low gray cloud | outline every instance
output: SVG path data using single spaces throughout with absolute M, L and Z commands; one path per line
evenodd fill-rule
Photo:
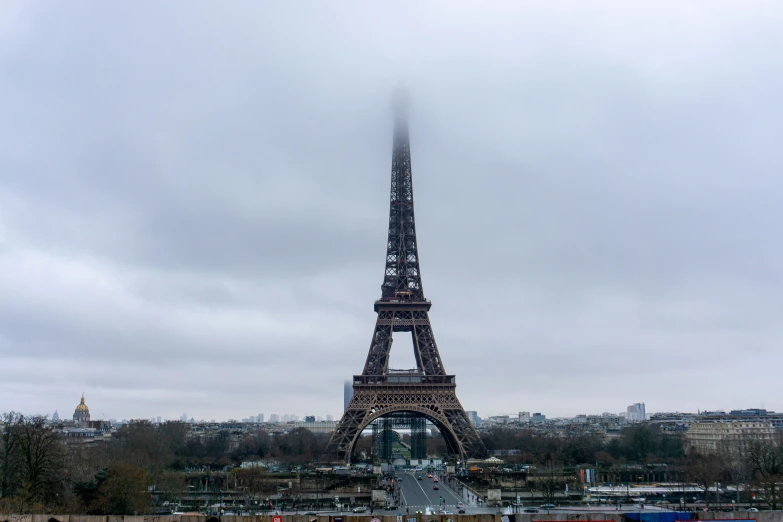
M 645 401 L 650 411 L 750 407 L 783 408 L 776 385 L 781 358 L 781 246 L 776 229 L 781 217 L 780 151 L 776 141 L 782 111 L 779 100 L 782 8 L 773 2 L 638 5 L 611 1 L 564 7 L 545 2 L 494 4 L 491 8 L 443 3 L 384 5 L 350 2 L 310 4 L 306 9 L 272 3 L 96 5 L 92 3 L 11 3 L 0 16 L 0 158 L 0 410 L 68 413 L 84 390 L 94 413 L 120 418 L 187 414 L 210 419 L 274 413 L 340 415 L 343 380 L 362 369 L 375 319 L 371 303 L 380 295 L 391 153 L 390 95 L 401 82 L 412 92 L 412 158 L 425 292 L 434 304 L 431 317 L 446 368 L 457 375 L 462 405 L 486 415 L 532 410 L 555 415 L 622 410 L 630 402 Z M 410 365 L 409 341 L 398 339 L 392 362 Z

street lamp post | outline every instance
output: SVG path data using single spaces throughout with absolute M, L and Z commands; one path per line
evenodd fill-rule
M 716 483 L 716 492 L 715 490 L 716 496 L 716 503 L 718 507 L 719 512 L 721 508 L 720 489 L 720 483 Z

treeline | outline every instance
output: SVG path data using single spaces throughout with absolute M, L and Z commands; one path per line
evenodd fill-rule
M 321 455 L 329 437 L 302 429 L 295 429 L 287 433 L 273 435 L 261 429 L 246 433 L 223 430 L 201 434 L 190 434 L 190 426 L 180 422 L 169 422 L 155 426 L 147 421 L 134 421 L 119 428 L 108 441 L 88 444 L 68 443 L 43 416 L 29 417 L 12 412 L 0 415 L 0 513 L 52 512 L 121 515 L 147 512 L 152 507 L 153 491 L 157 500 L 172 500 L 187 492 L 186 476 L 182 471 L 188 468 L 214 470 L 232 469 L 243 461 L 270 457 L 284 466 L 311 464 Z
M 491 429 L 481 436 L 489 451 L 516 450 L 511 454 L 503 455 L 503 460 L 527 464 L 543 464 L 554 462 L 567 466 L 601 463 L 608 465 L 627 462 L 640 463 L 654 462 L 659 463 L 675 462 L 683 457 L 684 453 L 683 437 L 678 434 L 663 434 L 658 426 L 646 424 L 624 428 L 618 437 L 607 442 L 602 435 L 584 432 L 576 428 L 567 431 L 561 436 L 554 436 L 531 430 L 523 430 L 498 427 Z
M 780 434 L 767 439 L 740 439 L 723 443 L 713 452 L 704 455 L 694 451 L 685 452 L 685 442 L 682 435 L 663 433 L 657 425 L 641 424 L 624 428 L 619 436 L 606 441 L 601 436 L 582 433 L 575 429 L 560 436 L 551 436 L 530 430 L 518 430 L 499 427 L 489 430 L 482 437 L 488 449 L 499 451 L 505 463 L 534 464 L 559 475 L 551 480 L 550 490 L 561 490 L 568 481 L 562 477 L 563 470 L 582 465 L 605 470 L 622 470 L 628 466 L 663 464 L 683 480 L 700 485 L 704 491 L 704 500 L 708 506 L 718 500 L 708 491 L 717 484 L 732 485 L 745 492 L 742 501 L 750 501 L 751 492 L 758 493 L 754 500 L 775 510 L 783 504 L 783 438 Z M 541 484 L 547 484 L 545 471 Z
M 301 466 L 313 468 L 321 457 L 329 436 L 298 428 L 282 434 L 272 434 L 260 428 L 249 432 L 225 430 L 197 432 L 195 427 L 178 421 L 154 425 L 146 421 L 135 421 L 120 427 L 108 441 L 89 444 L 69 443 L 42 417 L 28 417 L 15 413 L 0 415 L 0 513 L 56 512 L 121 515 L 150 512 L 154 501 L 177 500 L 188 493 L 187 477 L 198 479 L 198 475 L 184 470 L 230 471 L 246 460 L 271 459 L 285 470 Z M 552 478 L 573 474 L 576 466 L 587 465 L 601 469 L 623 468 L 628 465 L 664 464 L 680 470 L 682 477 L 699 484 L 753 484 L 762 494 L 763 501 L 776 508 L 781 501 L 780 484 L 783 480 L 783 443 L 778 439 L 734 444 L 712 455 L 684 454 L 682 436 L 662 433 L 656 425 L 644 424 L 625 428 L 618 436 L 607 441 L 600 435 L 583 433 L 576 429 L 557 436 L 533 431 L 495 428 L 481 434 L 488 450 L 499 450 L 505 463 L 536 464 L 551 471 Z M 270 479 L 264 470 L 257 469 L 241 477 L 247 487 L 260 492 L 269 487 Z M 446 450 L 442 438 L 428 438 L 428 452 L 434 456 Z M 363 436 L 358 451 L 369 451 L 369 438 Z M 232 472 L 235 484 L 240 474 Z
M 783 438 L 779 435 L 770 439 L 754 439 L 721 444 L 717 451 L 707 454 L 689 453 L 683 461 L 689 480 L 701 486 L 705 491 L 704 499 L 709 507 L 712 498 L 707 489 L 719 484 L 734 484 L 738 489 L 743 485 L 747 495 L 749 485 L 756 494 L 755 501 L 774 510 L 783 504 Z
M 204 433 L 190 433 L 191 426 L 181 422 L 170 422 L 154 425 L 146 421 L 133 421 L 119 428 L 104 449 L 105 456 L 113 461 L 120 461 L 147 469 L 164 469 L 181 470 L 187 468 L 200 468 L 221 469 L 227 466 L 237 465 L 243 461 L 267 458 L 273 459 L 285 466 L 299 465 L 312 462 L 321 455 L 328 441 L 328 435 L 314 433 L 303 428 L 298 428 L 286 433 L 272 435 L 264 429 L 257 429 L 249 432 L 222 430 Z

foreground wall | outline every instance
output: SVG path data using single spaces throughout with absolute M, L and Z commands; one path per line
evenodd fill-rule
M 391 515 L 372 516 L 366 515 L 321 515 L 317 516 L 291 515 L 274 516 L 270 515 L 248 516 L 237 516 L 231 515 L 216 517 L 192 515 L 142 516 L 97 516 L 75 515 L 0 515 L 0 522 L 370 522 L 374 520 L 381 522 L 399 522 L 397 516 Z M 557 514 L 516 514 L 510 519 L 514 522 L 555 521 L 598 521 L 627 522 L 625 515 L 621 513 L 574 512 Z M 758 522 L 783 522 L 783 511 L 765 511 L 748 513 L 743 511 L 734 512 L 701 512 L 692 514 L 700 520 L 721 519 L 752 519 Z M 494 522 L 504 522 L 501 515 L 486 514 L 466 515 L 406 515 L 399 518 L 403 522 Z M 654 522 L 655 515 L 665 513 L 646 512 L 644 521 Z

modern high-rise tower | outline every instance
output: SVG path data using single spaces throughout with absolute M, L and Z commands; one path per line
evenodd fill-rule
M 344 411 L 347 410 L 349 404 L 351 399 L 352 399 L 354 390 L 353 389 L 352 381 L 346 380 L 344 383 Z

